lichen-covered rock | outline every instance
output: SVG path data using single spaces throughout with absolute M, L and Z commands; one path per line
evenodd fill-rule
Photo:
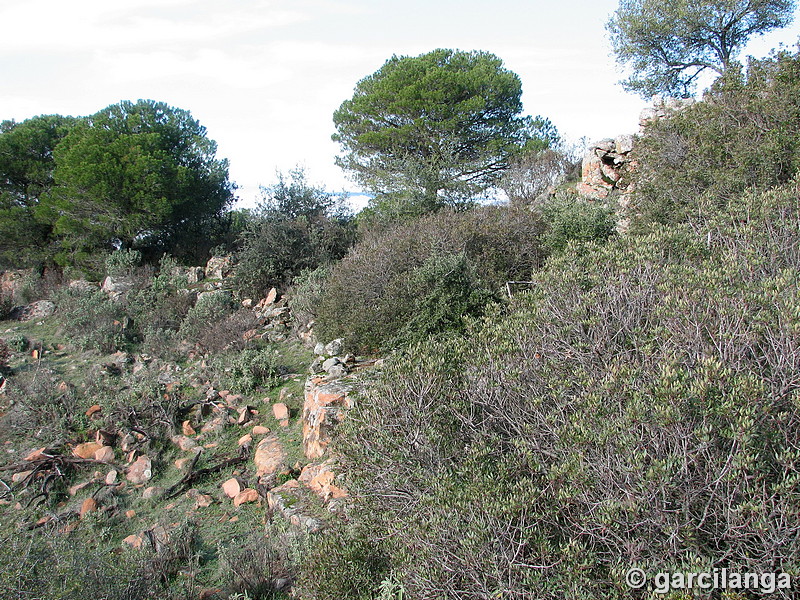
M 127 479 L 134 485 L 140 485 L 149 481 L 152 477 L 152 462 L 150 458 L 145 455 L 142 455 L 132 464 L 128 468 L 126 474 Z
M 312 378 L 306 385 L 303 413 L 303 446 L 306 457 L 313 460 L 323 456 L 330 441 L 331 432 L 344 418 L 347 410 L 352 407 L 352 399 L 347 395 L 351 390 L 350 386 L 340 382 L 318 381 Z
M 264 479 L 275 474 L 285 467 L 287 459 L 287 455 L 280 442 L 274 434 L 267 434 L 258 444 L 254 456 L 254 461 L 256 468 L 257 474 L 260 478 Z
M 205 277 L 209 279 L 222 279 L 230 275 L 233 269 L 233 261 L 231 256 L 215 256 L 210 258 L 205 267 Z

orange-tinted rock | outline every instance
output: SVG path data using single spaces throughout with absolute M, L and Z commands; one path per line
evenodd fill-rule
M 235 478 L 230 478 L 222 484 L 222 487 L 224 494 L 230 498 L 235 498 L 242 490 L 240 482 Z
M 252 435 L 257 436 L 261 436 L 270 433 L 270 429 L 266 427 L 259 425 L 257 425 L 253 427 L 252 431 Z
M 150 458 L 145 455 L 141 455 L 134 463 L 128 467 L 126 474 L 127 479 L 133 484 L 136 485 L 144 484 L 152 478 L 152 462 Z
M 269 434 L 260 441 L 255 451 L 254 460 L 258 476 L 266 476 L 271 475 L 277 472 L 284 466 L 287 456 L 278 439 L 274 434 Z
M 181 470 L 182 470 L 193 460 L 195 460 L 191 457 L 186 457 L 175 460 L 174 463 L 175 467 Z
M 46 450 L 46 446 L 32 451 L 23 459 L 26 461 L 34 461 L 41 460 L 48 457 L 45 454 Z
M 123 543 L 128 545 L 132 548 L 136 549 L 140 549 L 143 543 L 143 538 L 139 535 L 133 534 L 128 536 L 122 540 Z
M 98 507 L 97 502 L 91 497 L 84 500 L 79 511 L 80 518 L 82 518 L 88 513 L 96 511 Z
M 252 418 L 252 412 L 250 406 L 246 406 L 238 409 L 238 415 L 237 424 L 241 426 L 249 422 Z
M 184 436 L 191 436 L 196 434 L 196 431 L 191 424 L 190 420 L 185 420 L 182 424 L 182 432 Z
M 347 411 L 352 407 L 352 400 L 348 397 L 349 388 L 338 382 L 328 383 L 311 380 L 306 386 L 303 413 L 303 446 L 306 457 L 313 460 L 323 456 L 330 441 L 332 429 L 344 419 Z
M 213 499 L 210 495 L 204 494 L 195 489 L 191 489 L 186 492 L 186 496 L 191 499 L 195 501 L 195 508 L 204 508 L 209 506 L 213 503 Z
M 152 486 L 145 489 L 142 494 L 142 498 L 146 500 L 152 499 L 156 497 L 163 491 L 160 487 L 156 486 Z
M 238 446 L 242 446 L 251 444 L 252 442 L 252 436 L 251 434 L 247 434 L 243 436 L 238 440 Z
M 94 454 L 104 446 L 95 442 L 87 442 L 85 443 L 79 444 L 73 448 L 73 455 L 80 458 L 87 459 L 94 459 Z
M 113 462 L 115 455 L 113 448 L 109 446 L 102 446 L 100 449 L 96 450 L 93 456 L 95 460 L 106 463 Z
M 101 412 L 102 408 L 98 405 L 93 405 L 85 413 L 87 417 L 91 417 L 97 413 Z
M 125 512 L 125 514 L 126 518 L 131 519 L 134 517 L 135 517 L 136 513 L 134 510 L 130 509 Z
M 242 504 L 256 502 L 260 499 L 257 490 L 250 488 L 246 488 L 234 497 L 233 502 L 234 506 L 238 507 Z
M 73 496 L 83 489 L 95 483 L 93 480 L 88 481 L 76 484 L 68 488 L 68 492 L 70 496 Z
M 285 420 L 289 418 L 289 410 L 285 403 L 277 403 L 273 404 L 272 408 L 275 419 L 280 421 Z
M 185 451 L 190 451 L 197 448 L 198 444 L 194 440 L 190 438 L 185 435 L 176 435 L 171 438 L 171 440 L 180 450 Z
M 347 493 L 344 489 L 334 485 L 335 475 L 330 461 L 326 461 L 320 464 L 311 464 L 304 467 L 299 477 L 299 481 L 304 484 L 326 501 L 346 497 Z

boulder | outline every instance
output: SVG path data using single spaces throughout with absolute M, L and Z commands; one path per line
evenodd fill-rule
M 287 455 L 280 442 L 274 434 L 269 434 L 258 443 L 254 456 L 254 461 L 258 477 L 265 478 L 275 474 L 283 468 L 287 459 Z
M 352 406 L 352 400 L 348 395 L 352 388 L 340 382 L 319 382 L 313 379 L 307 382 L 303 410 L 303 446 L 306 457 L 312 460 L 322 457 L 325 453 L 330 440 L 332 430 L 345 418 L 346 413 Z
M 79 444 L 73 448 L 72 452 L 74 456 L 85 459 L 94 459 L 97 451 L 103 448 L 102 445 L 95 442 L 88 442 Z
M 109 463 L 114 461 L 115 456 L 114 449 L 109 446 L 102 446 L 100 449 L 96 450 L 93 456 L 95 460 L 100 462 Z
M 195 489 L 190 489 L 185 494 L 188 498 L 195 501 L 195 508 L 204 508 L 210 506 L 213 502 L 213 497 L 207 494 L 202 494 L 199 490 Z
M 46 300 L 41 300 L 15 310 L 11 316 L 20 321 L 27 321 L 43 319 L 55 314 L 56 306 L 53 302 Z
M 187 278 L 187 283 L 191 285 L 196 284 L 203 280 L 205 276 L 205 272 L 203 268 L 204 267 L 195 266 L 189 267 L 186 274 Z
M 190 438 L 185 435 L 176 435 L 171 438 L 171 440 L 180 450 L 185 451 L 190 451 L 195 450 L 198 446 L 197 442 Z
M 343 346 L 343 338 L 338 338 L 328 343 L 325 347 L 325 354 L 329 356 L 334 356 L 338 355 L 342 352 Z
M 84 500 L 79 511 L 79 517 L 82 518 L 87 514 L 91 512 L 95 512 L 98 507 L 97 503 L 93 498 L 89 497 Z
M 32 451 L 22 460 L 31 462 L 32 461 L 43 460 L 41 459 L 47 458 L 47 447 L 43 447 Z
M 233 498 L 233 502 L 234 506 L 238 507 L 245 503 L 251 503 L 259 501 L 259 495 L 257 490 L 250 488 L 246 488 L 240 492 Z
M 299 481 L 305 485 L 311 490 L 322 498 L 326 502 L 331 499 L 339 499 L 347 496 L 347 492 L 342 488 L 334 484 L 336 477 L 331 460 L 327 460 L 319 464 L 309 464 L 304 467 L 299 477 Z
M 230 498 L 234 498 L 242 491 L 242 487 L 238 479 L 234 477 L 227 480 L 221 486 L 224 494 Z
M 269 508 L 275 512 L 280 514 L 296 527 L 301 527 L 312 534 L 322 528 L 322 523 L 317 519 L 308 515 L 308 510 L 309 503 L 307 497 L 308 491 L 303 489 L 297 480 L 293 479 L 267 492 L 267 500 Z
M 109 275 L 104 280 L 101 286 L 102 291 L 106 292 L 112 299 L 117 299 L 134 288 L 134 283 L 132 279 L 127 277 L 116 277 Z
M 132 464 L 128 468 L 126 472 L 126 477 L 133 485 L 140 485 L 145 483 L 152 478 L 152 462 L 150 458 L 145 455 L 142 455 Z
M 273 404 L 272 408 L 275 419 L 280 420 L 278 421 L 289 419 L 290 414 L 287 405 L 283 403 L 277 403 Z
M 231 256 L 215 256 L 210 258 L 205 267 L 205 277 L 211 279 L 222 279 L 230 275 L 233 269 L 233 261 Z

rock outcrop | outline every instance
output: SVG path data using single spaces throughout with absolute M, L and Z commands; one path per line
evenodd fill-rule
M 622 135 L 614 139 L 607 139 L 591 144 L 584 156 L 582 164 L 582 177 L 577 186 L 578 193 L 585 198 L 593 200 L 604 200 L 615 190 L 625 193 L 629 191 L 630 179 L 630 174 L 635 168 L 635 163 L 630 156 L 634 145 L 634 135 Z
M 353 406 L 353 402 L 349 395 L 352 390 L 352 386 L 339 381 L 328 381 L 322 378 L 310 378 L 306 385 L 303 412 L 303 447 L 306 457 L 312 460 L 318 459 L 324 455 L 330 442 L 331 432 L 345 417 L 347 410 Z
M 581 181 L 576 185 L 579 195 L 590 200 L 607 200 L 612 194 L 617 196 L 620 206 L 624 208 L 628 206 L 628 196 L 633 190 L 631 179 L 637 165 L 634 152 L 637 136 L 629 134 L 622 134 L 613 139 L 606 139 L 590 144 L 583 158 Z M 639 117 L 640 135 L 651 124 L 686 108 L 694 103 L 694 99 L 684 99 L 667 98 L 656 100 L 653 106 L 642 110 Z

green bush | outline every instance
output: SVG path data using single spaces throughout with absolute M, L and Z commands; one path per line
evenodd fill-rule
M 302 272 L 295 278 L 293 286 L 287 294 L 289 300 L 292 316 L 296 323 L 305 325 L 314 320 L 319 304 L 321 303 L 324 285 L 331 271 L 331 266 L 327 264 L 312 270 L 306 270 Z
M 0 322 L 9 318 L 14 307 L 14 302 L 13 297 L 11 294 L 0 291 Z
M 215 357 L 212 365 L 217 374 L 218 379 L 223 387 L 245 393 L 253 392 L 259 388 L 271 388 L 279 383 L 281 370 L 275 349 L 269 346 L 262 348 L 248 348 L 238 352 L 225 354 Z
M 355 504 L 339 531 L 356 531 L 362 545 L 378 545 L 391 571 L 410 598 L 453 598 L 628 599 L 640 597 L 625 584 L 625 570 L 637 565 L 651 577 L 662 571 L 701 571 L 724 567 L 737 572 L 786 572 L 796 577 L 800 566 L 800 521 L 782 515 L 800 515 L 800 399 L 795 365 L 800 361 L 800 229 L 794 184 L 783 189 L 740 197 L 724 215 L 706 206 L 688 225 L 657 229 L 647 235 L 619 237 L 602 246 L 570 247 L 536 275 L 532 292 L 516 295 L 511 305 L 469 328 L 464 337 L 426 341 L 389 360 L 380 377 L 368 383 L 335 441 Z M 350 561 L 349 572 L 370 574 L 362 588 L 374 589 L 387 575 L 370 570 L 368 557 L 326 546 L 328 565 Z M 360 598 L 359 593 L 319 577 L 314 598 Z M 775 598 L 793 598 L 792 590 L 776 590 Z
M 120 550 L 79 530 L 68 534 L 59 532 L 56 526 L 49 526 L 44 529 L 3 535 L 0 544 L 0 587 L 3 591 L 3 598 L 46 598 L 50 600 L 84 600 L 88 598 L 102 598 L 108 600 L 148 600 L 154 598 L 173 600 L 195 597 L 196 592 L 188 581 L 175 581 L 178 571 L 196 566 L 194 553 L 196 542 L 193 534 L 184 528 L 171 533 L 170 542 L 157 550 Z
M 543 245 L 550 254 L 562 253 L 569 243 L 604 243 L 616 233 L 616 219 L 613 209 L 609 206 L 576 198 L 557 196 L 544 204 L 542 209 L 547 228 L 546 232 L 543 237 Z
M 0 339 L 0 375 L 5 374 L 8 370 L 9 364 L 9 360 L 11 355 L 11 351 L 7 343 L 2 339 Z
M 133 275 L 142 262 L 142 254 L 138 250 L 128 249 L 121 249 L 113 252 L 108 255 L 105 260 L 105 270 L 107 275 L 114 277 L 123 277 Z
M 266 527 L 267 533 L 257 531 L 253 531 L 246 535 L 228 540 L 218 545 L 219 567 L 218 581 L 228 593 L 235 592 L 244 596 L 232 595 L 224 597 L 231 598 L 248 598 L 252 600 L 275 600 L 289 597 L 277 589 L 279 580 L 294 580 L 297 574 L 297 564 L 305 551 L 307 534 L 291 531 L 279 522 L 271 522 Z
M 365 350 L 390 347 L 399 339 L 412 340 L 431 332 L 462 327 L 467 317 L 479 315 L 488 301 L 500 295 L 509 280 L 529 279 L 532 271 L 545 259 L 540 239 L 544 226 L 540 215 L 524 207 L 488 206 L 464 212 L 441 211 L 410 223 L 397 224 L 368 233 L 341 262 L 334 265 L 324 287 L 317 313 L 317 336 L 322 339 L 344 338 L 350 347 Z
M 75 288 L 62 288 L 54 294 L 54 300 L 58 308 L 58 320 L 66 335 L 74 345 L 83 350 L 95 350 L 102 353 L 109 353 L 118 350 L 125 342 L 122 325 L 125 315 L 122 305 L 112 301 L 99 289 L 86 290 Z
M 216 291 L 201 295 L 195 304 L 187 312 L 180 326 L 179 332 L 186 340 L 196 341 L 204 330 L 208 329 L 231 314 L 234 309 L 232 295 L 226 291 Z
M 380 583 L 389 574 L 389 565 L 386 557 L 382 555 L 376 543 L 367 539 L 363 532 L 359 533 L 343 528 L 325 531 L 312 540 L 312 548 L 303 556 L 298 584 L 302 597 L 312 600 L 373 600 L 378 592 Z
M 6 393 L 13 407 L 0 419 L 0 429 L 5 439 L 20 436 L 28 440 L 34 438 L 41 444 L 59 444 L 74 436 L 85 424 L 80 398 L 73 388 L 59 389 L 60 380 L 55 372 L 47 368 L 38 367 L 32 370 L 21 370 L 8 380 Z
M 143 334 L 148 330 L 164 329 L 174 331 L 178 330 L 193 305 L 193 296 L 186 290 L 187 280 L 186 275 L 178 274 L 180 270 L 176 260 L 164 254 L 159 264 L 158 273 L 149 277 L 142 277 L 139 285 L 124 296 L 124 305 L 126 313 L 131 317 L 139 332 Z
M 685 221 L 696 209 L 698 198 L 712 198 L 720 211 L 746 189 L 764 190 L 788 182 L 800 170 L 800 106 L 796 100 L 800 89 L 800 52 L 783 51 L 763 60 L 752 60 L 744 72 L 732 68 L 711 87 L 702 101 L 649 125 L 635 149 L 638 167 L 634 174 L 633 207 L 641 222 L 673 223 Z
M 3 338 L 5 342 L 11 350 L 19 353 L 24 352 L 29 348 L 30 343 L 26 336 L 20 333 L 11 333 Z
M 333 195 L 307 183 L 303 171 L 297 169 L 291 172 L 291 181 L 287 181 L 281 174 L 277 184 L 263 190 L 264 196 L 263 202 L 240 237 L 240 249 L 237 255 L 237 265 L 233 279 L 233 288 L 243 297 L 262 298 L 272 286 L 284 291 L 300 273 L 340 259 L 354 242 L 355 234 L 349 213 L 344 210 L 341 203 L 336 203 Z

